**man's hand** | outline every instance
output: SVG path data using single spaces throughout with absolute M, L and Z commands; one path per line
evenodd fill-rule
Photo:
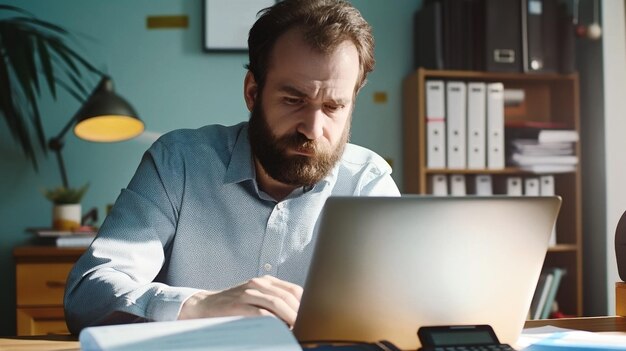
M 194 294 L 186 300 L 181 309 L 178 320 L 210 317 L 235 316 L 241 315 L 246 316 L 273 315 L 281 319 L 291 327 L 294 325 L 302 294 L 302 288 L 298 285 L 267 275 L 262 277 L 254 278 L 238 286 L 226 290 L 215 292 L 204 291 Z

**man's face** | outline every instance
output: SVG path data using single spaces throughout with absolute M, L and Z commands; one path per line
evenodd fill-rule
M 249 133 L 253 153 L 265 172 L 272 178 L 282 183 L 294 186 L 313 185 L 325 177 L 338 161 L 349 138 L 350 120 L 354 102 L 355 89 L 359 71 L 359 62 L 357 50 L 350 41 L 346 41 L 330 54 L 323 54 L 313 50 L 301 39 L 301 32 L 297 29 L 292 29 L 279 38 L 274 48 L 264 87 L 259 88 L 249 72 L 246 78 L 245 91 L 246 102 L 251 112 Z

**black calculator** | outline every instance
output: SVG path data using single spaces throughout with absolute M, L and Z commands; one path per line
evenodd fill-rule
M 493 329 L 488 325 L 459 325 L 457 326 L 432 326 L 420 327 L 418 331 L 418 336 L 422 346 L 419 351 L 515 351 L 510 345 L 506 344 L 500 343 Z

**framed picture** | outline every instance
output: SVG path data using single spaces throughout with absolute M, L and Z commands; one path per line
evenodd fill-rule
M 248 33 L 257 18 L 257 13 L 262 9 L 274 5 L 275 0 L 203 0 L 204 9 L 203 14 L 204 21 L 203 46 L 205 51 L 224 51 L 243 52 L 247 51 L 247 45 Z

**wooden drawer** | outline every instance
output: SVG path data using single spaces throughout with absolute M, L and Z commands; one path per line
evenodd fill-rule
M 52 264 L 40 263 L 21 263 L 16 265 L 16 279 L 17 303 L 18 307 L 31 306 L 63 306 L 63 296 L 67 277 L 74 263 L 56 263 Z
M 69 332 L 64 319 L 64 312 L 62 307 L 43 307 L 39 308 L 17 308 L 17 336 L 30 335 L 64 334 L 69 334 Z

